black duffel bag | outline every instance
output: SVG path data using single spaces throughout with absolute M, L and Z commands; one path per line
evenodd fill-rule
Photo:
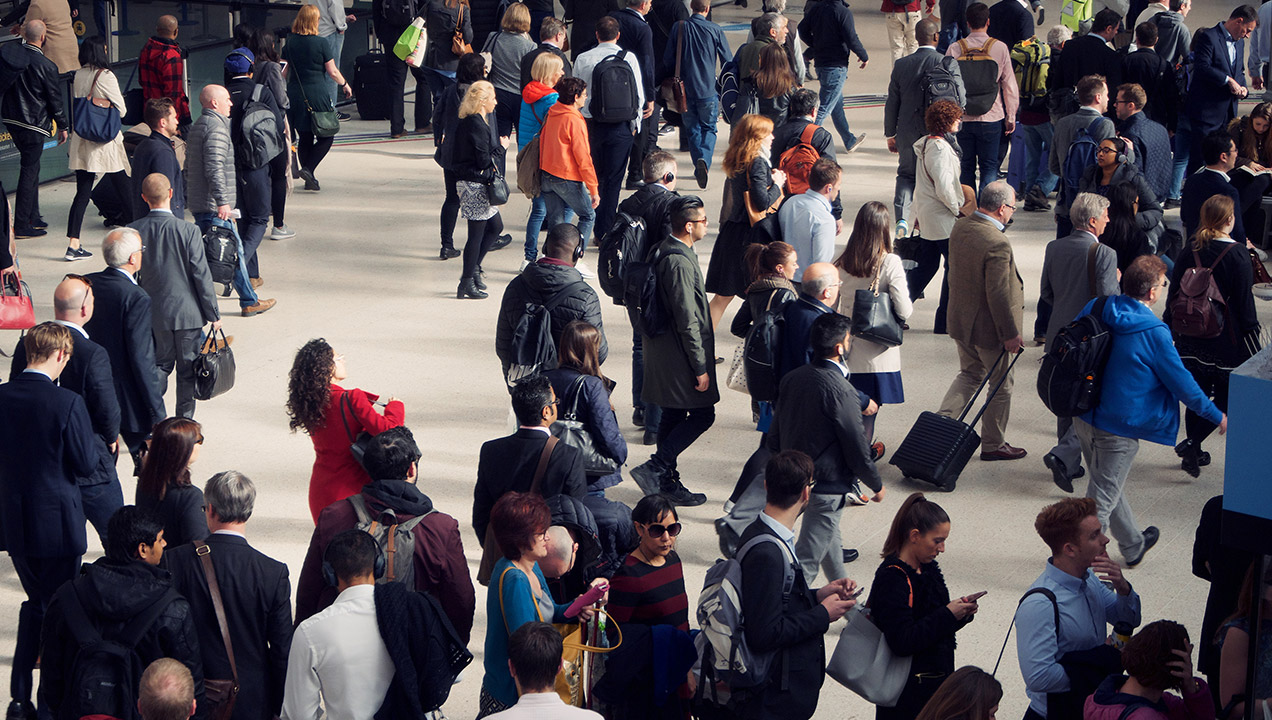
M 226 340 L 224 330 L 212 330 L 208 335 L 200 351 L 193 362 L 195 379 L 194 398 L 203 401 L 209 400 L 230 390 L 235 382 L 235 362 L 233 353 Z

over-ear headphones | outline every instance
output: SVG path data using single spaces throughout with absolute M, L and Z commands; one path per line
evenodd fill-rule
M 374 536 L 364 530 L 351 529 L 345 532 L 361 532 L 369 538 L 375 550 L 375 557 L 373 563 L 373 576 L 377 581 L 385 575 L 387 568 L 386 558 Z M 324 582 L 331 587 L 336 587 L 339 583 L 339 579 L 327 556 L 331 543 L 329 542 L 324 552 L 321 572 Z
M 584 255 L 585 251 L 585 247 L 583 243 L 581 238 L 580 241 L 575 247 L 572 254 L 573 260 L 576 263 L 582 259 Z
M 667 172 L 662 178 L 662 184 L 668 185 L 676 179 L 676 176 L 674 172 Z

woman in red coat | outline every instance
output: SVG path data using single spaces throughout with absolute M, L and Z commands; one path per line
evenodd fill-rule
M 315 522 L 323 508 L 357 493 L 372 479 L 352 455 L 349 447 L 362 431 L 375 435 L 404 423 L 404 404 L 395 398 L 388 398 L 382 415 L 373 407 L 379 396 L 358 389 L 346 390 L 337 384 L 347 378 L 343 356 L 335 353 L 327 342 L 322 338 L 308 341 L 298 352 L 289 376 L 289 397 L 287 405 L 291 430 L 303 429 L 311 438 L 316 454 L 309 489 L 309 506 Z

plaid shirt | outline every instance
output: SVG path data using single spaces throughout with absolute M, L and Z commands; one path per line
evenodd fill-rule
M 139 57 L 139 74 L 145 100 L 163 97 L 168 97 L 173 100 L 179 121 L 186 121 L 191 117 L 189 99 L 184 90 L 183 75 L 183 53 L 180 47 L 175 41 L 153 36 L 144 46 Z

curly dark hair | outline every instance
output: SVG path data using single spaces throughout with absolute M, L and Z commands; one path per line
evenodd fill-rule
M 942 135 L 952 131 L 955 123 L 963 117 L 963 110 L 957 103 L 947 100 L 937 100 L 926 110 L 924 118 L 927 133 L 935 135 Z
M 287 410 L 290 417 L 289 426 L 292 431 L 303 429 L 310 435 L 325 424 L 327 408 L 331 398 L 329 386 L 335 362 L 333 348 L 322 338 L 311 340 L 299 349 L 289 374 L 289 384 Z

